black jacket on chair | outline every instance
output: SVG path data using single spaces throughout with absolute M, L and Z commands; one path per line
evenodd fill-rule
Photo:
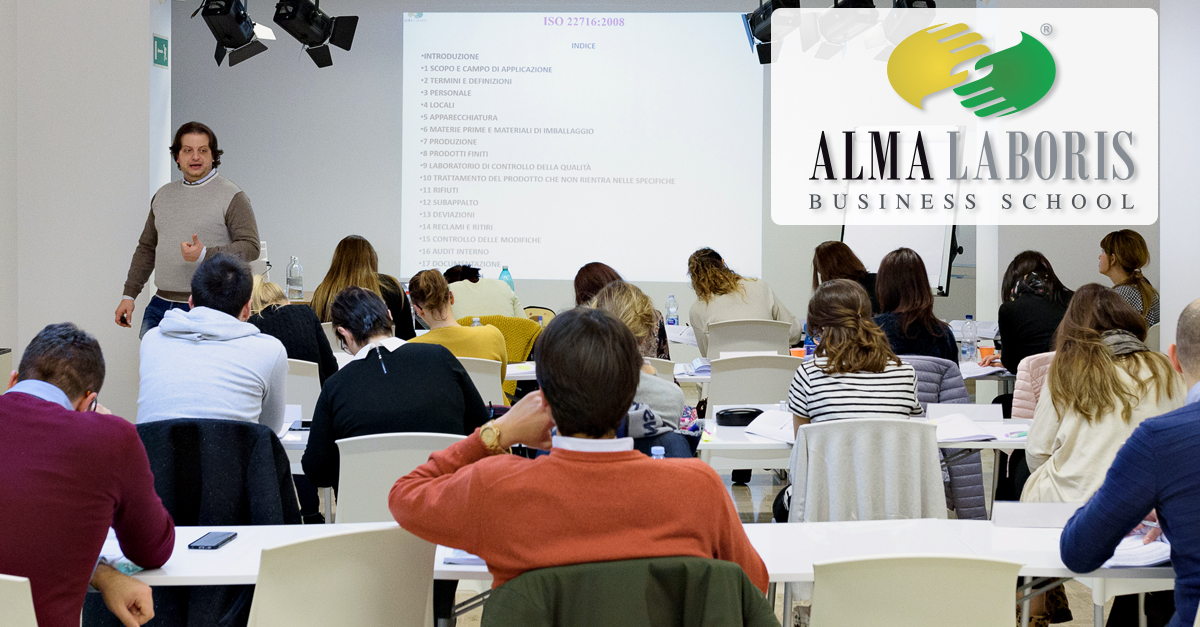
M 257 525 L 300 524 L 301 520 L 286 453 L 275 434 L 267 427 L 254 423 L 212 419 L 176 419 L 139 424 L 138 431 L 146 450 L 155 479 L 155 489 L 177 526 Z M 155 625 L 166 627 L 242 626 L 247 623 L 254 586 L 161 587 L 154 587 Z M 84 614 L 84 626 L 120 625 L 98 595 L 89 595 Z

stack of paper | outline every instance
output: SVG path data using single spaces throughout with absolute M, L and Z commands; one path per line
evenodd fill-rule
M 483 559 L 460 549 L 453 549 L 452 553 L 444 559 L 444 564 L 461 565 L 475 565 L 479 566 L 486 565 Z
M 1139 532 L 1122 539 L 1115 551 L 1114 556 L 1104 563 L 1103 567 L 1110 568 L 1146 567 L 1167 563 L 1170 559 L 1170 544 L 1163 535 L 1157 540 L 1144 545 L 1144 533 Z
M 795 430 L 792 413 L 778 410 L 766 410 L 745 427 L 745 433 L 794 444 L 795 440 Z
M 693 346 L 697 346 L 697 342 L 693 328 L 689 326 L 675 325 L 666 325 L 666 330 L 669 342 L 684 344 Z
M 951 414 L 929 421 L 937 426 L 937 441 L 943 442 L 1004 441 L 1020 442 L 1027 438 L 1027 425 L 1022 424 L 1016 425 L 1012 424 L 1008 421 L 976 421 L 962 414 Z
M 691 363 L 678 364 L 676 367 L 677 371 L 676 374 L 683 374 L 691 376 L 704 375 L 711 375 L 711 367 L 710 360 L 705 358 L 700 357 L 695 359 Z
M 982 367 L 973 361 L 966 363 L 961 363 L 959 367 L 962 375 L 964 379 L 973 379 L 982 377 L 997 373 L 1001 373 L 1006 372 L 1006 368 L 999 366 Z

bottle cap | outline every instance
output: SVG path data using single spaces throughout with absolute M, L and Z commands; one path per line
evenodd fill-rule
M 966 316 L 966 320 L 972 320 L 973 318 L 974 317 L 970 314 L 967 314 Z
M 665 456 L 665 448 L 661 446 L 655 446 L 651 448 L 651 454 L 654 456 Z

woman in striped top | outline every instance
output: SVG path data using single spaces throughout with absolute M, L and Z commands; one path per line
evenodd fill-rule
M 790 387 L 789 404 L 796 427 L 813 422 L 848 418 L 881 417 L 907 418 L 923 413 L 917 398 L 916 374 L 912 366 L 901 362 L 891 349 L 888 339 L 872 319 L 870 301 L 866 292 L 858 283 L 845 279 L 836 279 L 821 284 L 811 298 L 808 308 L 808 330 L 820 339 L 813 359 L 804 362 L 797 370 Z

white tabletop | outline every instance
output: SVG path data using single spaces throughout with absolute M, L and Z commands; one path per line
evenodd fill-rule
M 531 361 L 525 362 L 508 363 L 505 370 L 505 381 L 531 381 L 536 380 L 536 371 L 535 362 Z

